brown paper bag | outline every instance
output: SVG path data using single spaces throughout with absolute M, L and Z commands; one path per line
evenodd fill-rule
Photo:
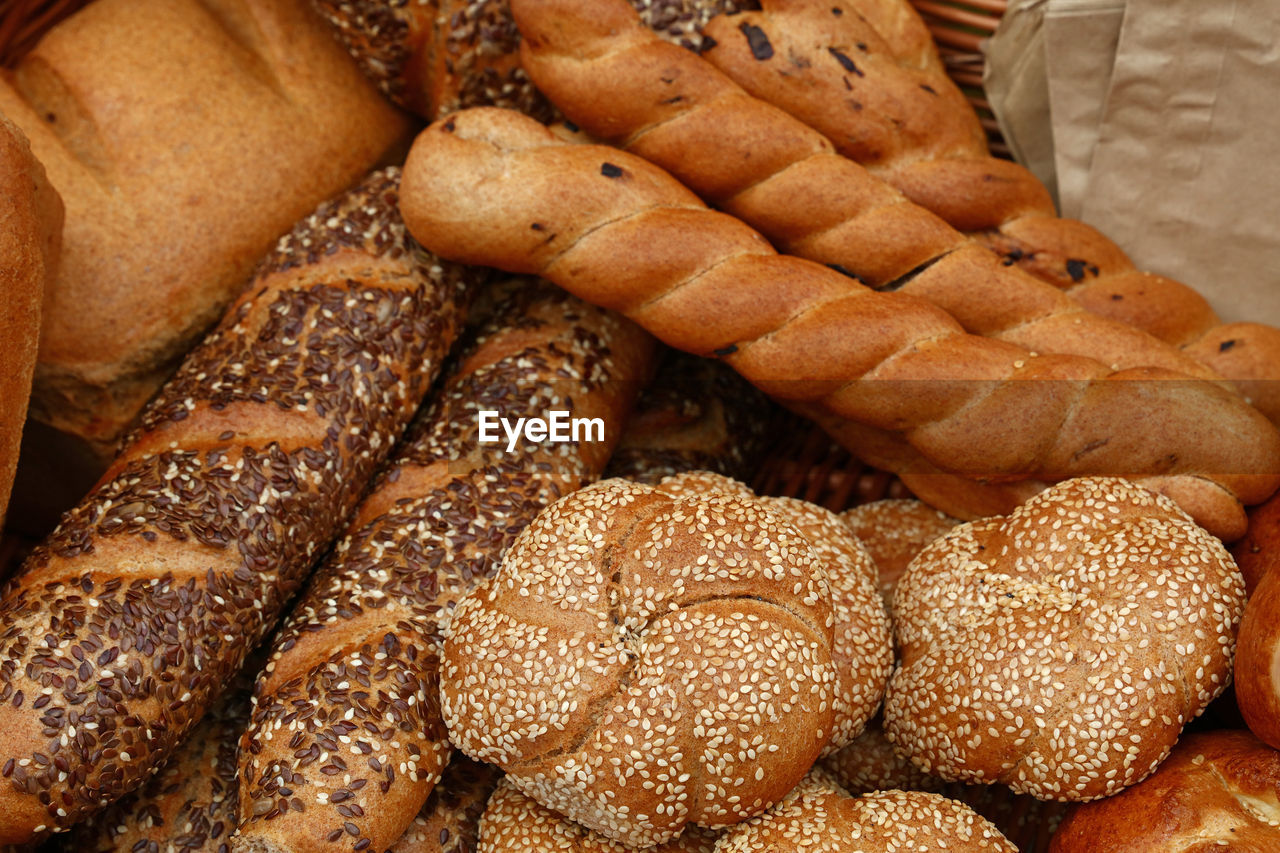
M 984 88 L 1002 133 L 1015 159 L 1033 172 L 1056 197 L 1053 139 L 1049 116 L 1049 98 L 1046 74 L 1042 22 L 1048 0 L 1011 0 L 997 30 L 985 44 Z
M 1081 214 L 1092 159 L 1099 136 L 1104 104 L 1109 89 L 1126 0 L 1049 0 L 1044 19 L 1044 47 L 1058 193 L 1059 209 L 1063 217 L 1078 218 Z
M 1280 323 L 1280 129 L 1280 7 L 1272 0 L 1129 0 L 1081 217 L 1102 230 L 1130 254 L 1139 267 L 1175 277 L 1199 289 L 1225 318 Z

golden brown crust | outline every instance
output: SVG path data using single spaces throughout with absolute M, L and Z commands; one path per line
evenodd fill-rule
M 1239 629 L 1235 667 L 1235 691 L 1237 704 L 1247 724 L 1254 734 L 1273 747 L 1280 748 L 1280 572 L 1272 570 L 1263 576 L 1248 601 Z
M 583 303 L 545 283 L 526 281 L 498 306 L 457 359 L 458 369 L 449 376 L 352 519 L 347 535 L 315 575 L 274 642 L 271 658 L 255 689 L 255 709 L 241 749 L 241 823 L 234 850 L 384 850 L 404 834 L 439 779 L 450 751 L 439 707 L 439 644 L 452 608 L 499 564 L 517 534 L 547 505 L 598 476 L 647 369 L 652 340 L 627 320 Z M 523 443 L 514 450 L 478 442 L 480 410 L 493 410 L 501 417 L 538 417 L 557 408 L 606 422 L 604 442 Z
M 472 761 L 456 751 L 430 796 L 403 836 L 392 845 L 388 853 L 476 853 L 478 849 L 480 821 L 492 793 L 501 779 L 502 773 L 494 766 Z
M 899 581 L 893 605 L 901 664 L 891 679 L 884 713 L 887 737 L 922 769 L 949 780 L 1001 784 L 1044 799 L 1076 801 L 1108 796 L 1142 780 L 1166 757 L 1185 723 L 1197 716 L 1229 683 L 1235 631 L 1244 603 L 1243 581 L 1224 547 L 1166 499 L 1119 479 L 1086 478 L 1059 483 L 1006 517 L 961 525 L 922 551 Z
M 407 161 L 403 209 L 410 228 L 451 257 L 545 276 L 589 301 L 623 311 L 664 341 L 697 354 L 718 355 L 767 393 L 827 416 L 824 425 L 841 442 L 863 454 L 869 429 L 909 447 L 915 456 L 883 460 L 901 471 L 923 460 L 950 473 L 974 477 L 1056 480 L 1083 474 L 1132 475 L 1174 495 L 1196 518 L 1222 536 L 1240 535 L 1245 525 L 1240 501 L 1256 503 L 1274 491 L 1280 469 L 1280 433 L 1254 409 L 1222 387 L 1144 369 L 1111 373 L 1105 365 L 1083 357 L 1035 355 L 1008 343 L 967 335 L 942 310 L 904 294 L 875 292 L 815 263 L 775 254 L 762 237 L 734 218 L 708 210 L 686 189 L 648 162 L 614 148 L 564 143 L 534 121 L 510 111 L 478 109 L 454 114 L 420 134 Z
M 367 83 L 303 0 L 100 0 L 55 26 L 0 84 L 0 109 L 24 130 L 68 208 L 63 253 L 43 332 L 32 411 L 37 419 L 95 443 L 103 453 L 243 285 L 254 265 L 276 239 L 322 200 L 351 186 L 409 129 L 405 120 Z
M 452 741 L 467 754 L 502 766 L 510 783 L 539 802 L 614 840 L 639 846 L 672 840 L 690 823 L 714 828 L 742 820 L 781 798 L 809 768 L 832 736 L 837 669 L 833 656 L 833 608 L 822 564 L 803 534 L 756 500 L 723 494 L 674 497 L 651 487 L 615 479 L 589 486 L 552 505 L 516 539 L 498 574 L 460 604 L 450 625 L 442 665 L 442 705 Z
M 0 594 L 0 750 L 8 759 L 0 768 L 0 842 L 22 842 L 55 826 L 66 826 L 138 787 L 181 741 L 263 635 L 341 525 L 423 397 L 458 324 L 455 307 L 469 273 L 432 258 L 408 238 L 397 214 L 397 172 L 392 170 L 370 176 L 358 189 L 322 206 L 283 239 L 216 330 L 196 348 L 142 416 L 140 424 L 98 488 L 73 509 Z
M 1186 735 L 1155 774 L 1142 783 L 1112 798 L 1072 808 L 1048 847 L 1051 853 L 1124 853 L 1141 850 L 1145 853 L 1197 853 L 1214 849 L 1240 853 L 1264 853 L 1275 850 L 1280 839 L 1280 754 L 1243 731 L 1219 731 Z
M 55 275 L 60 249 L 63 218 L 62 203 L 20 129 L 0 113 L 0 295 L 0 416 L 0 524 L 2 528 L 16 466 L 35 364 L 46 289 Z
M 890 607 L 896 582 L 912 559 L 926 546 L 952 529 L 960 521 L 917 500 L 907 499 L 889 499 L 860 505 L 842 513 L 841 517 L 868 552 L 876 568 L 878 587 L 883 598 Z

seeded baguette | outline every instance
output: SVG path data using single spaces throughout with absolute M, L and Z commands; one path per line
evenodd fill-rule
M 1178 281 L 1139 270 L 1116 244 L 1086 223 L 1058 218 L 1049 194 L 1034 175 L 1021 165 L 991 157 L 978 118 L 943 66 L 929 32 L 908 0 L 763 0 L 761 10 L 711 19 L 702 30 L 710 45 L 702 55 L 751 94 L 786 111 L 823 134 L 841 154 L 868 167 L 874 175 L 962 231 L 971 233 L 1009 263 L 1058 288 L 1087 311 L 1136 327 L 1177 346 L 1217 374 L 1233 379 L 1251 401 L 1275 421 L 1280 413 L 1280 329 L 1257 323 L 1222 324 L 1203 297 Z
M 585 304 L 546 283 L 526 282 L 496 309 L 353 518 L 348 533 L 310 583 L 275 642 L 269 662 L 255 689 L 255 708 L 240 749 L 240 827 L 233 846 L 236 853 L 385 850 L 405 833 L 439 778 L 451 751 L 439 710 L 438 675 L 441 631 L 456 602 L 495 568 L 515 537 L 542 508 L 599 476 L 642 381 L 647 378 L 653 340 L 625 319 Z M 523 443 L 508 453 L 504 444 L 478 443 L 479 411 L 494 410 L 502 417 L 540 416 L 558 408 L 606 422 L 604 442 Z
M 477 273 L 432 259 L 407 237 L 397 212 L 397 172 L 374 174 L 354 191 L 322 206 L 280 241 L 215 331 L 197 347 L 147 410 L 98 487 L 68 514 L 0 595 L 0 776 L 0 842 L 22 842 L 80 820 L 139 786 L 189 733 L 266 631 L 340 527 L 424 395 L 458 324 L 457 302 Z
M 855 452 L 865 452 L 868 431 L 910 445 L 914 453 L 948 473 L 1006 481 L 1029 478 L 1050 481 L 1088 472 L 1135 476 L 1174 497 L 1203 524 L 1226 538 L 1244 530 L 1242 503 L 1259 503 L 1275 489 L 1280 468 L 1280 435 L 1267 420 L 1232 393 L 1214 383 L 1171 379 L 1167 372 L 1141 369 L 1117 372 L 1083 357 L 1034 355 L 1010 343 L 969 336 L 942 310 L 905 294 L 872 292 L 848 277 L 806 260 L 776 255 L 760 235 L 726 214 L 709 211 L 695 196 L 654 165 L 614 148 L 564 143 L 531 119 L 511 111 L 478 107 L 434 124 L 417 138 L 406 165 L 402 210 L 409 228 L 446 256 L 549 278 L 582 298 L 625 313 L 670 345 L 704 356 L 717 355 L 768 394 L 826 415 L 824 427 Z

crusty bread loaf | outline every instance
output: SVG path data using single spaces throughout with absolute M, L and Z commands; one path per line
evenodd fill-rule
M 21 130 L 0 115 L 0 295 L 0 416 L 0 528 L 3 524 L 17 462 L 23 423 L 25 418 L 36 359 L 42 311 L 46 290 L 56 271 L 60 251 L 63 211 L 61 200 L 48 181 L 43 168 L 35 158 Z
M 105 461 L 123 429 L 245 283 L 255 264 L 280 236 L 324 199 L 352 185 L 408 130 L 406 119 L 380 98 L 303 0 L 97 0 L 55 27 L 0 83 L 0 110 L 26 132 L 68 209 L 62 259 L 43 331 L 31 412 L 36 419 L 94 443 Z
M 866 549 L 876 567 L 879 590 L 887 604 L 891 604 L 897 581 L 914 557 L 926 546 L 950 531 L 959 521 L 917 500 L 907 499 L 887 499 L 859 505 L 842 513 L 841 517 Z
M 1239 629 L 1235 673 L 1235 693 L 1240 712 L 1253 733 L 1273 747 L 1280 749 L 1280 571 L 1270 570 L 1261 578 L 1249 599 Z
M 495 767 L 471 760 L 455 752 L 424 806 L 401 838 L 389 849 L 388 853 L 478 853 L 479 824 L 488 802 L 502 775 Z
M 612 148 L 564 143 L 531 119 L 511 111 L 480 108 L 455 114 L 425 130 L 415 142 L 406 165 L 402 208 L 408 228 L 445 256 L 545 276 L 591 302 L 622 311 L 669 344 L 704 356 L 718 355 L 764 391 L 822 415 L 828 432 L 859 454 L 887 435 L 917 456 L 883 460 L 900 471 L 922 459 L 950 473 L 1004 481 L 1022 479 L 1057 480 L 1088 473 L 1134 476 L 1172 495 L 1202 523 L 1224 537 L 1239 536 L 1245 525 L 1241 502 L 1257 503 L 1274 491 L 1280 469 L 1280 434 L 1255 410 L 1216 383 L 1171 380 L 1170 374 L 1145 369 L 1111 373 L 1105 365 L 1082 357 L 1034 355 L 1009 343 L 969 336 L 942 310 L 901 293 L 877 293 L 813 262 L 777 255 L 758 233 L 723 213 L 713 212 L 667 174 L 646 161 Z
M 0 754 L 8 758 L 0 768 L 0 842 L 23 842 L 55 827 L 66 827 L 138 787 L 188 733 L 267 629 L 341 526 L 420 402 L 459 322 L 455 305 L 474 273 L 430 257 L 408 238 L 397 214 L 395 170 L 378 174 L 300 222 L 263 261 L 243 295 L 151 404 L 98 488 L 73 509 L 0 594 Z
M 1147 777 L 1168 754 L 1183 727 L 1224 690 L 1230 678 L 1235 633 L 1244 604 L 1243 582 L 1224 546 L 1165 498 L 1118 479 L 1084 478 L 1057 484 L 1007 516 L 961 525 L 920 552 L 899 581 L 894 599 L 895 631 L 901 663 L 891 679 L 884 712 L 886 734 L 918 767 L 950 781 L 1003 784 L 1046 800 L 1083 801 L 1111 795 Z
M 1186 735 L 1154 776 L 1112 798 L 1072 807 L 1049 846 L 1050 853 L 1187 853 L 1212 850 L 1266 853 L 1280 848 L 1280 753 L 1242 731 L 1218 731 Z
M 453 744 L 472 757 L 499 765 L 513 786 L 546 806 L 613 840 L 636 846 L 664 843 L 680 835 L 690 823 L 713 829 L 740 821 L 776 802 L 803 776 L 833 736 L 838 669 L 833 652 L 833 603 L 821 561 L 801 531 L 754 499 L 729 495 L 674 497 L 656 488 L 617 479 L 591 485 L 549 506 L 516 540 L 497 574 L 459 604 L 447 632 L 441 668 L 442 709 Z
M 1245 395 L 1274 421 L 1280 418 L 1280 329 L 1255 323 L 1222 324 L 1204 299 L 1185 285 L 1162 276 L 1138 271 L 1117 245 L 1085 223 L 1057 218 L 1049 193 L 1027 168 L 989 156 L 977 116 L 938 58 L 936 46 L 909 0 L 763 0 L 761 10 L 710 20 L 702 30 L 712 45 L 701 54 L 752 94 L 787 111 L 826 136 L 840 153 L 869 167 L 875 175 L 962 231 L 972 232 L 1006 261 L 1062 289 L 1090 312 L 1130 324 L 1177 345 L 1218 374 L 1236 381 Z
M 384 850 L 405 833 L 438 779 L 451 751 L 438 708 L 439 637 L 456 603 L 499 564 L 516 535 L 547 505 L 599 476 L 648 369 L 653 341 L 629 321 L 578 301 L 550 284 L 522 281 L 482 328 L 352 520 L 349 531 L 303 593 L 274 644 L 270 660 L 255 689 L 255 708 L 240 751 L 241 821 L 233 850 L 276 853 L 352 849 Z M 552 410 L 571 410 L 574 417 L 603 419 L 602 441 L 525 442 L 508 452 L 506 443 L 480 444 L 480 413 L 487 410 L 506 418 L 544 417 Z
M 1245 535 L 1231 546 L 1232 553 L 1244 577 L 1247 590 L 1251 596 L 1266 575 L 1280 562 L 1280 498 L 1273 498 L 1251 509 L 1248 515 L 1248 527 Z

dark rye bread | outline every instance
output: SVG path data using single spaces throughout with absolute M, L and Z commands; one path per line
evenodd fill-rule
M 20 129 L 0 113 L 0 295 L 0 416 L 0 528 L 4 520 L 19 454 L 19 448 L 36 359 L 42 311 L 47 285 L 53 280 L 60 249 L 63 218 L 62 203 Z M 0 580 L 5 576 L 0 566 Z
M 1202 523 L 1224 537 L 1244 532 L 1243 507 L 1267 498 L 1280 480 L 1280 434 L 1262 415 L 1222 386 L 1149 369 L 1117 371 L 1083 356 L 1034 354 L 1009 342 L 966 334 L 956 321 L 934 305 L 901 293 L 872 291 L 846 276 L 805 259 L 777 255 L 762 237 L 740 221 L 709 208 L 660 168 L 630 153 L 599 145 L 565 143 L 530 118 L 508 110 L 478 108 L 457 113 L 420 133 L 406 162 L 402 208 L 408 228 L 446 257 L 544 276 L 589 301 L 624 312 L 664 342 L 695 354 L 720 357 L 763 391 L 818 417 L 837 440 L 864 456 L 873 441 L 910 454 L 879 458 L 889 470 L 906 471 L 922 460 L 950 474 L 1003 481 L 1056 480 L 1088 473 L 1131 476 L 1173 496 Z
M 405 832 L 438 780 L 450 751 L 437 699 L 441 633 L 457 601 L 494 570 L 517 534 L 547 505 L 599 476 L 649 367 L 653 341 L 629 321 L 579 301 L 549 284 L 525 281 L 493 313 L 354 516 L 347 535 L 311 581 L 275 642 L 270 660 L 255 689 L 256 707 L 240 748 L 241 824 L 234 851 L 384 850 Z M 558 444 L 524 442 L 508 454 L 504 445 L 478 444 L 478 412 L 495 409 L 502 417 L 539 416 L 555 408 L 605 421 L 605 441 Z
M 0 754 L 8 757 L 0 768 L 0 842 L 23 843 L 54 828 L 67 827 L 139 786 L 186 736 L 264 634 L 342 524 L 423 397 L 458 324 L 457 302 L 476 273 L 433 259 L 408 239 L 397 212 L 397 172 L 376 174 L 351 193 L 322 206 L 280 242 L 218 327 L 187 359 L 149 408 L 100 484 L 37 550 L 0 596 Z

